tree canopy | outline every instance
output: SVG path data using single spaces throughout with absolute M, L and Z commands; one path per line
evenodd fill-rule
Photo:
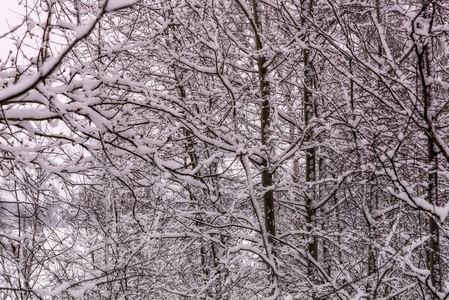
M 448 299 L 449 138 L 449 2 L 434 0 L 23 0 L 22 22 L 1 31 L 2 42 L 13 41 L 13 49 L 0 62 L 0 227 L 0 298 L 5 299 L 369 299 Z

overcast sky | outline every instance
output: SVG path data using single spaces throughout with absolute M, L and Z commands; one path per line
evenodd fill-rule
M 13 27 L 19 23 L 20 23 L 20 12 L 23 11 L 23 6 L 18 6 L 18 0 L 14 0 L 10 1 L 6 0 L 2 0 L 0 10 L 0 34 L 3 34 L 8 31 L 10 27 Z M 0 58 L 5 59 L 7 56 L 9 50 L 14 50 L 13 42 L 10 39 L 4 38 L 0 40 Z

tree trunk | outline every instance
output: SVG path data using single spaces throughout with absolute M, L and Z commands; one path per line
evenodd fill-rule
M 304 48 L 303 52 L 304 68 L 304 93 L 303 97 L 304 109 L 304 119 L 306 127 L 310 124 L 310 120 L 314 117 L 314 107 L 312 91 L 313 86 L 312 63 L 310 57 L 310 50 Z M 305 196 L 306 224 L 306 229 L 309 234 L 309 240 L 307 250 L 314 260 L 318 262 L 318 241 L 312 234 L 316 211 L 312 208 L 316 198 L 315 189 L 312 185 Z M 307 184 L 312 183 L 316 180 L 316 155 L 315 147 L 310 147 L 306 150 L 305 173 L 305 180 Z M 303 14 L 309 14 L 312 5 L 312 1 L 308 2 L 302 2 L 303 10 Z M 309 259 L 307 265 L 308 271 L 308 275 L 314 277 L 312 265 Z M 306 142 L 311 142 L 312 138 L 311 134 L 307 132 Z M 305 26 L 305 19 L 301 17 L 301 25 Z
M 415 43 L 415 49 L 418 59 L 418 67 L 421 81 L 423 101 L 424 105 L 423 116 L 427 124 L 427 162 L 429 166 L 427 176 L 428 183 L 427 194 L 427 202 L 435 206 L 439 206 L 438 195 L 438 162 L 437 151 L 434 138 L 432 133 L 433 129 L 432 126 L 437 120 L 435 109 L 437 103 L 433 103 L 434 99 L 433 95 L 432 78 L 434 78 L 434 74 L 432 67 L 433 46 L 431 41 L 422 40 L 416 40 L 414 35 L 414 28 L 411 36 Z M 430 283 L 437 293 L 442 291 L 442 273 L 441 266 L 439 228 L 437 222 L 433 216 L 429 216 L 429 231 L 430 237 L 428 255 L 428 267 L 430 271 Z M 425 4 L 422 10 L 422 18 L 427 20 L 432 24 L 435 10 L 435 5 L 431 0 Z M 437 295 L 433 293 L 432 299 L 440 299 Z
M 267 78 L 268 71 L 266 65 L 267 59 L 262 53 L 257 57 L 258 75 L 260 87 L 259 90 L 261 102 L 260 117 L 261 143 L 267 155 L 263 163 L 263 168 L 261 176 L 262 182 L 262 186 L 264 189 L 264 196 L 263 194 L 264 205 L 265 227 L 270 236 L 275 236 L 276 232 L 275 227 L 274 197 L 272 188 L 273 182 L 273 175 L 269 168 L 269 157 L 271 152 L 270 137 L 271 115 L 271 110 L 269 98 L 270 96 L 270 89 L 269 82 Z M 252 1 L 254 19 L 256 27 L 254 34 L 256 49 L 258 52 L 262 50 L 263 46 L 259 35 L 262 28 L 262 24 L 259 16 L 260 12 L 257 4 L 257 0 Z M 272 241 L 272 237 L 268 240 Z
M 442 278 L 440 252 L 440 240 L 438 223 L 433 216 L 429 216 L 429 232 L 430 236 L 428 262 L 430 271 L 431 283 L 437 292 L 442 290 Z M 428 174 L 428 202 L 436 206 L 439 205 L 437 189 L 438 185 L 437 172 L 437 154 L 435 150 L 435 146 L 432 138 L 428 137 L 428 160 L 430 167 Z M 434 299 L 439 299 L 435 294 Z

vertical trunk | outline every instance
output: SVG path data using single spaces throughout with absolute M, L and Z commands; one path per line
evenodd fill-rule
M 427 202 L 435 206 L 439 206 L 438 191 L 438 160 L 436 147 L 432 132 L 432 126 L 437 120 L 435 109 L 436 103 L 433 103 L 433 95 L 432 80 L 434 73 L 431 66 L 433 57 L 433 47 L 432 40 L 420 41 L 415 39 L 413 28 L 412 33 L 412 38 L 415 44 L 415 49 L 418 59 L 418 69 L 421 81 L 423 101 L 424 105 L 423 116 L 427 126 L 427 162 L 429 167 L 427 175 L 428 184 L 427 193 Z M 430 271 L 430 281 L 435 291 L 442 292 L 442 275 L 440 251 L 440 240 L 438 223 L 433 216 L 429 216 L 429 232 L 430 236 L 429 247 L 427 258 L 428 262 L 428 267 Z M 430 1 L 425 3 L 422 12 L 422 18 L 428 20 L 432 25 L 435 11 L 435 3 Z M 437 295 L 433 294 L 433 299 L 440 299 Z M 430 35 L 431 26 L 429 32 Z
M 438 224 L 434 218 L 431 215 L 429 218 L 429 229 L 430 237 L 428 261 L 430 271 L 431 275 L 431 282 L 436 291 L 442 291 L 442 276 L 440 258 L 440 244 L 439 229 Z M 429 136 L 428 141 L 428 158 L 430 167 L 428 174 L 428 202 L 436 206 L 439 205 L 437 189 L 437 155 L 435 150 L 435 146 L 433 141 Z
M 260 88 L 259 90 L 261 102 L 260 116 L 261 144 L 268 155 L 263 164 L 263 168 L 261 176 L 262 181 L 262 185 L 265 190 L 263 195 L 264 205 L 265 227 L 267 232 L 272 236 L 276 235 L 275 224 L 274 197 L 272 188 L 273 182 L 273 175 L 269 168 L 269 155 L 271 151 L 270 138 L 271 115 L 271 111 L 269 99 L 270 93 L 270 87 L 267 78 L 268 71 L 266 65 L 267 59 L 262 53 L 257 58 L 258 73 Z M 252 0 L 252 5 L 255 25 L 257 27 L 254 34 L 256 49 L 258 52 L 262 50 L 263 46 L 259 35 L 262 28 L 262 24 L 260 18 L 260 11 L 258 7 L 257 0 Z
M 251 0 L 254 21 L 253 25 L 255 46 L 257 53 L 257 62 L 259 85 L 259 98 L 261 102 L 260 111 L 260 125 L 261 147 L 266 155 L 263 161 L 261 176 L 263 191 L 264 221 L 265 230 L 268 237 L 266 248 L 267 254 L 270 258 L 272 254 L 269 244 L 275 243 L 273 237 L 276 235 L 274 201 L 273 184 L 273 174 L 270 168 L 270 156 L 272 152 L 272 147 L 270 139 L 271 121 L 270 90 L 270 85 L 267 76 L 268 76 L 267 59 L 263 51 L 263 46 L 261 38 L 262 30 L 262 26 L 261 15 L 262 9 L 259 5 L 258 0 Z M 277 286 L 277 280 L 272 271 L 268 278 L 272 284 L 270 294 L 272 295 L 276 294 Z
M 368 247 L 368 262 L 367 277 L 373 277 L 377 271 L 377 253 L 375 245 L 376 241 L 376 235 L 377 229 L 376 222 L 371 217 L 367 219 L 368 231 L 368 238 L 369 242 Z M 377 209 L 377 193 L 376 196 L 376 200 L 374 199 L 373 194 L 373 187 L 371 184 L 369 187 L 369 192 L 365 191 L 365 193 L 368 197 L 367 205 L 368 211 L 367 213 L 371 216 L 373 210 Z M 376 0 L 376 15 L 377 25 L 382 23 L 380 7 L 380 1 Z M 369 294 L 373 293 L 374 289 L 372 279 L 368 279 L 366 286 L 366 292 Z M 377 43 L 377 53 L 378 57 L 383 57 L 383 49 L 382 44 L 379 40 Z M 380 90 L 381 88 L 381 83 L 379 80 L 377 83 L 377 89 Z M 379 69 L 382 68 L 381 62 L 377 64 Z
M 313 101 L 311 92 L 312 84 L 312 74 L 311 64 L 309 60 L 309 51 L 304 49 L 304 64 L 305 68 L 304 75 L 305 79 L 304 80 L 305 84 L 304 91 L 304 108 L 305 124 L 307 127 L 313 116 Z M 315 199 L 315 188 L 312 186 L 310 190 L 306 194 L 305 204 L 306 214 L 306 230 L 311 233 L 313 229 L 313 224 L 316 213 L 312 206 Z M 316 179 L 316 161 L 315 148 L 311 147 L 306 152 L 305 179 L 307 183 L 313 183 Z M 311 237 L 308 244 L 308 251 L 314 260 L 318 260 L 318 242 L 316 237 Z M 308 272 L 310 276 L 312 272 L 312 267 L 310 261 L 308 261 Z M 306 139 L 310 141 L 312 137 L 309 135 Z
M 310 50 L 304 48 L 303 52 L 304 68 L 304 93 L 303 97 L 304 109 L 304 118 L 306 127 L 308 126 L 314 115 L 314 107 L 312 91 L 313 86 L 312 71 L 312 63 L 310 57 Z M 315 218 L 316 211 L 312 207 L 315 200 L 315 189 L 312 185 L 310 189 L 305 196 L 306 222 L 306 229 L 310 234 L 307 250 L 316 262 L 318 259 L 318 242 L 317 238 L 312 236 L 313 225 Z M 305 179 L 307 184 L 312 183 L 316 180 L 316 155 L 314 146 L 306 150 L 305 173 Z M 312 1 L 308 2 L 302 1 L 303 15 L 310 14 L 310 10 L 312 6 Z M 309 259 L 307 267 L 308 267 L 308 275 L 312 276 L 313 267 Z M 309 142 L 312 140 L 312 135 L 308 133 L 305 140 Z M 301 18 L 301 25 L 305 26 L 305 18 Z

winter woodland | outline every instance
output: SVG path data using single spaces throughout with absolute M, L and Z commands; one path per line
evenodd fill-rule
M 374 299 L 449 300 L 449 1 L 445 0 L 15 0 L 23 7 L 21 23 L 0 30 L 1 43 L 13 46 L 0 65 L 0 300 L 50 299 L 162 299 L 247 300 L 264 299 Z

